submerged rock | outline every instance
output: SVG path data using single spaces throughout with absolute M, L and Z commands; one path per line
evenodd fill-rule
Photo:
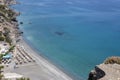
M 32 24 L 30 21 L 28 24 Z
M 23 22 L 20 22 L 20 24 L 23 24 Z
M 54 33 L 60 36 L 64 35 L 64 32 L 56 32 Z

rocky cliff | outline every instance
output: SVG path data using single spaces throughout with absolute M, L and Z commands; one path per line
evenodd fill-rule
M 16 18 L 19 14 L 19 13 L 10 8 L 9 5 L 13 4 L 16 2 L 13 0 L 0 0 L 0 34 L 1 32 L 0 39 L 1 41 L 5 41 L 11 44 L 15 44 L 17 40 L 17 38 L 20 34 L 20 32 L 18 26 L 19 25 L 16 19 Z
M 116 63 L 119 62 L 120 58 L 120 57 L 109 57 L 111 58 L 107 58 L 104 63 L 101 64 L 96 66 L 94 70 L 93 70 L 89 73 L 89 77 L 88 80 L 120 80 L 120 64 Z

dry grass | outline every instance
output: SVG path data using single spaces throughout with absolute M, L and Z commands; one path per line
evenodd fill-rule
M 119 64 L 120 64 L 120 57 L 114 56 L 108 58 L 103 62 L 106 64 L 116 64 L 114 63 Z

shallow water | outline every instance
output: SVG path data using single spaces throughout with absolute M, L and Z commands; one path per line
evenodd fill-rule
M 79 78 L 83 77 L 81 78 L 87 79 L 88 73 L 93 69 L 95 65 L 102 63 L 105 58 L 112 55 L 116 56 L 120 56 L 120 5 L 120 1 L 118 0 L 67 0 L 20 0 L 20 4 L 14 6 L 15 9 L 21 12 L 21 16 L 18 17 L 19 23 L 21 20 L 24 24 L 20 25 L 21 30 L 23 30 L 25 38 L 38 50 L 45 56 L 52 61 L 52 62 L 61 67 L 71 74 Z

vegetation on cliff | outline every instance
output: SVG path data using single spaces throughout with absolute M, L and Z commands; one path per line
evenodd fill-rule
M 106 64 L 116 64 L 114 63 L 119 64 L 120 64 L 120 57 L 114 56 L 108 58 L 103 62 Z
M 18 80 L 31 80 L 28 78 L 21 78 L 19 79 L 15 79 Z
M 0 31 L 0 41 L 5 41 L 9 43 L 11 46 L 12 40 L 10 37 L 10 33 L 9 35 L 10 31 L 7 27 L 4 27 L 3 31 L 4 32 Z
M 14 28 L 18 26 L 17 23 L 16 16 L 20 14 L 16 12 L 12 9 L 8 7 L 10 6 L 6 4 L 10 4 L 11 3 L 15 1 L 13 0 L 3 0 L 3 3 L 2 1 L 3 4 L 0 4 L 0 41 L 4 41 L 10 44 L 11 47 L 9 49 L 5 54 L 0 54 L 0 80 L 3 80 L 4 76 L 2 73 L 4 71 L 1 69 L 4 69 L 4 66 L 1 65 L 3 58 L 3 56 L 7 55 L 9 52 L 13 52 L 15 45 L 14 43 L 13 45 L 13 39 L 16 40 L 15 37 L 17 33 L 18 35 L 18 33 L 21 34 L 20 32 L 17 32 L 18 30 Z M 21 78 L 19 79 L 15 79 L 18 80 L 31 80 L 28 78 Z M 5 80 L 7 80 L 6 78 Z M 16 30 L 16 33 L 15 32 Z
M 17 17 L 13 16 L 17 14 L 11 9 L 7 6 L 5 5 L 0 5 L 0 16 L 3 16 L 6 21 L 9 21 L 16 20 L 16 18 Z
M 4 37 L 2 36 L 0 36 L 0 41 L 4 41 Z
M 0 80 L 2 80 L 3 77 L 2 70 L 4 67 L 5 66 L 0 65 L 0 75 Z M 0 64 L 1 64 L 2 59 L 3 55 L 1 53 L 0 55 Z

